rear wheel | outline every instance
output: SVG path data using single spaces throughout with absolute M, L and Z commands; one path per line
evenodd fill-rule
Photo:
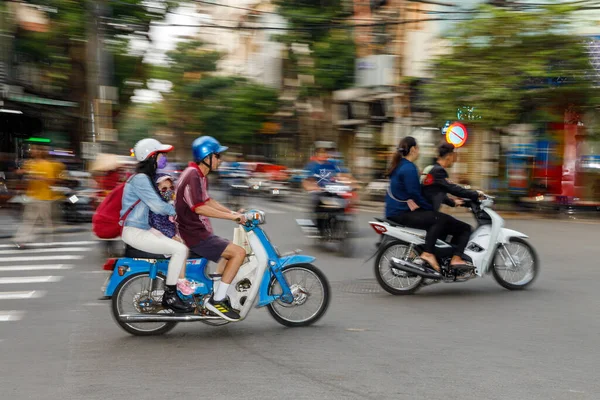
M 391 261 L 392 257 L 413 261 L 419 255 L 414 249 L 410 251 L 410 246 L 403 242 L 399 241 L 393 241 L 381 246 L 374 264 L 374 270 L 376 278 L 381 287 L 389 293 L 395 295 L 405 295 L 414 293 L 421 285 L 423 278 L 419 276 L 400 270 L 392 268 Z
M 307 326 L 316 322 L 324 315 L 329 305 L 330 297 L 330 288 L 328 280 L 325 276 L 318 268 L 311 264 L 300 264 L 285 267 L 282 272 L 284 277 L 292 292 L 294 299 L 292 303 L 288 303 L 277 300 L 267 306 L 270 313 L 276 321 L 283 325 L 291 327 L 296 327 Z M 270 295 L 283 294 L 281 286 L 274 276 L 270 282 L 269 291 Z
M 502 286 L 510 290 L 520 290 L 524 289 L 532 283 L 537 276 L 539 267 L 538 259 L 534 249 L 529 243 L 520 238 L 511 238 L 507 244 L 499 246 L 495 253 L 492 268 L 493 275 L 496 281 Z
M 170 331 L 176 326 L 176 322 L 128 323 L 124 322 L 119 319 L 119 315 L 126 314 L 145 314 L 172 313 L 172 311 L 164 308 L 162 305 L 162 298 L 164 291 L 165 277 L 159 274 L 153 282 L 148 273 L 142 272 L 131 276 L 120 283 L 112 297 L 112 310 L 113 316 L 120 327 L 129 333 L 138 336 L 147 336 L 164 334 Z

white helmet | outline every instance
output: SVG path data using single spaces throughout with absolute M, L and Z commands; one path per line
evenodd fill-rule
M 134 148 L 134 152 L 135 156 L 138 161 L 143 161 L 154 154 L 164 152 L 169 152 L 173 150 L 173 146 L 169 145 L 165 145 L 159 142 L 158 140 L 150 138 L 146 138 L 139 141 L 135 144 Z

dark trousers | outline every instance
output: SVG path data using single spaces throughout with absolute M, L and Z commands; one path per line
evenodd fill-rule
M 429 253 L 434 253 L 437 239 L 445 239 L 448 235 L 452 235 L 452 239 L 451 243 L 454 247 L 454 255 L 462 256 L 469 239 L 471 232 L 471 226 L 447 214 L 429 210 L 418 209 L 410 212 L 405 212 L 396 216 L 388 217 L 388 219 L 411 228 L 427 230 L 424 249 Z

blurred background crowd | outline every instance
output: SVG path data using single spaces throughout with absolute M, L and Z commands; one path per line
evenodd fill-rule
M 300 188 L 306 173 L 303 169 L 317 148 L 328 148 L 332 159 L 358 179 L 361 200 L 382 201 L 387 186 L 386 169 L 401 137 L 414 136 L 421 146 L 420 168 L 432 163 L 439 142 L 449 141 L 458 147 L 458 161 L 450 171 L 455 181 L 497 194 L 505 206 L 560 211 L 600 211 L 600 1 L 366 0 L 31 0 L 0 2 L 0 207 L 22 209 L 33 174 L 27 172 L 27 162 L 37 151 L 57 166 L 49 186 L 64 220 L 89 221 L 97 204 L 135 165 L 130 148 L 143 137 L 153 137 L 176 148 L 165 171 L 176 177 L 190 159 L 190 144 L 197 136 L 210 135 L 232 148 L 217 178 L 242 180 L 247 190 L 275 194 Z

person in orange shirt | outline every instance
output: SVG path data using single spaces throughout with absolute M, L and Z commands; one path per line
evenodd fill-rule
M 27 183 L 26 195 L 28 200 L 25 204 L 23 215 L 23 221 L 14 238 L 14 242 L 17 247 L 21 249 L 25 247 L 27 243 L 31 243 L 35 235 L 36 221 L 40 219 L 41 226 L 49 227 L 52 232 L 52 206 L 55 195 L 51 187 L 57 179 L 57 175 L 60 171 L 56 164 L 47 159 L 47 150 L 38 146 L 34 146 L 31 150 L 32 159 L 25 162 L 24 169 L 18 172 L 26 175 Z M 47 240 L 52 241 L 52 233 L 46 236 Z

